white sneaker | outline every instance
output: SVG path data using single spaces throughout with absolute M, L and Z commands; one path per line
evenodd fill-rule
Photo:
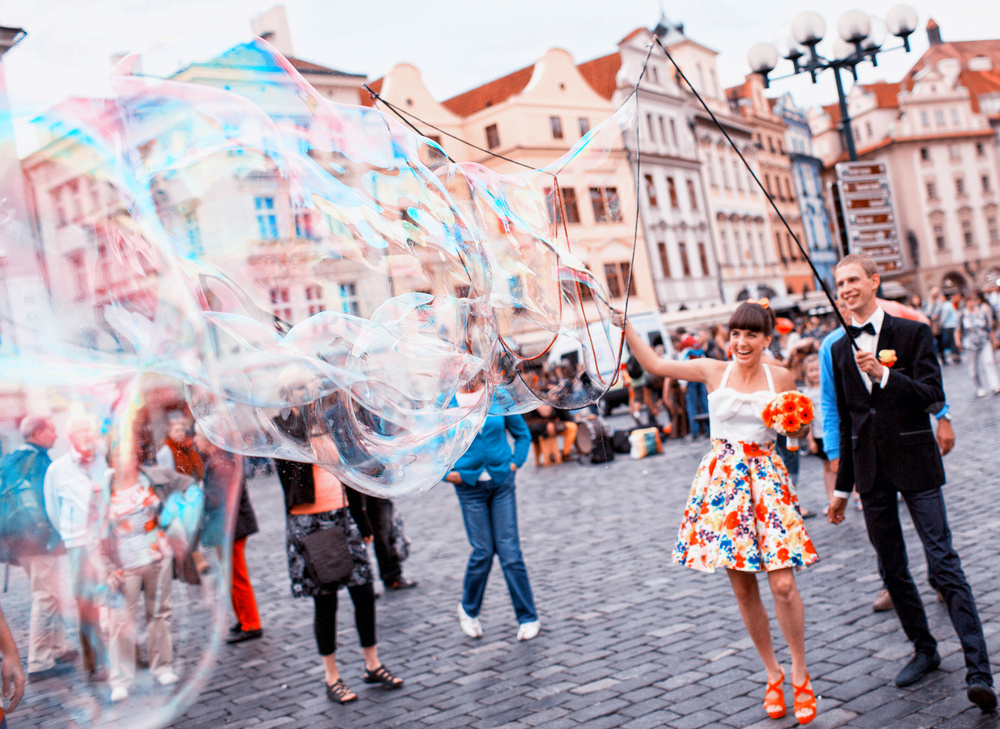
M 172 685 L 178 682 L 179 678 L 172 670 L 169 669 L 158 674 L 156 677 L 157 682 L 162 686 L 167 686 Z
M 525 641 L 533 639 L 539 634 L 540 628 L 540 622 L 537 620 L 532 621 L 520 624 L 518 629 L 517 636 L 517 641 Z
M 461 629 L 468 636 L 474 638 L 481 638 L 483 635 L 483 630 L 479 619 L 470 617 L 464 610 L 460 603 L 458 609 L 459 620 Z
M 986 396 L 988 392 L 984 389 L 980 389 L 976 391 L 976 396 L 980 398 Z
M 129 694 L 127 688 L 123 687 L 117 687 L 111 690 L 111 700 L 114 704 L 128 699 Z

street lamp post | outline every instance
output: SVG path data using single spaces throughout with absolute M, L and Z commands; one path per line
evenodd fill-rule
M 769 80 L 769 75 L 779 63 L 779 49 L 772 43 L 758 43 L 751 47 L 748 54 L 748 62 L 753 72 L 762 75 L 765 88 L 769 87 L 770 81 L 791 77 L 807 71 L 815 84 L 819 74 L 828 69 L 833 71 L 838 97 L 841 120 L 840 126 L 850 160 L 856 162 L 858 158 L 841 76 L 841 69 L 848 69 L 856 82 L 858 65 L 866 61 L 877 67 L 877 54 L 890 49 L 882 48 L 887 31 L 902 40 L 902 46 L 908 53 L 910 49 L 908 38 L 917 29 L 917 13 L 909 5 L 897 5 L 888 12 L 884 23 L 878 18 L 857 10 L 846 11 L 839 20 L 837 27 L 839 37 L 833 45 L 833 58 L 826 58 L 818 54 L 816 48 L 826 33 L 826 22 L 820 14 L 810 11 L 800 14 L 792 23 L 790 36 L 780 40 L 784 50 L 781 56 L 793 63 L 793 74 Z

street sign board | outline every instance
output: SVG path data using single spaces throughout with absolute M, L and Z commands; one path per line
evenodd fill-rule
M 846 162 L 836 164 L 837 185 L 844 228 L 850 252 L 866 254 L 875 260 L 881 273 L 901 270 L 903 265 L 898 231 L 893 210 L 891 191 L 886 165 L 878 162 Z

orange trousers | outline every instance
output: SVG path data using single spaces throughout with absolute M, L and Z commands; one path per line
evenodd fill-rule
M 261 625 L 254 593 L 247 570 L 245 559 L 245 550 L 246 538 L 234 541 L 232 553 L 232 573 L 231 600 L 234 612 L 244 631 L 260 630 Z

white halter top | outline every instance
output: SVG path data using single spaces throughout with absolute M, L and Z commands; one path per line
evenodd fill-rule
M 776 397 L 772 376 L 768 365 L 763 365 L 769 389 L 748 393 L 741 393 L 726 385 L 735 363 L 731 361 L 725 371 L 719 387 L 708 395 L 709 420 L 711 437 L 737 442 L 764 443 L 774 441 L 776 436 L 775 432 L 764 425 L 762 418 L 762 412 L 766 405 Z

